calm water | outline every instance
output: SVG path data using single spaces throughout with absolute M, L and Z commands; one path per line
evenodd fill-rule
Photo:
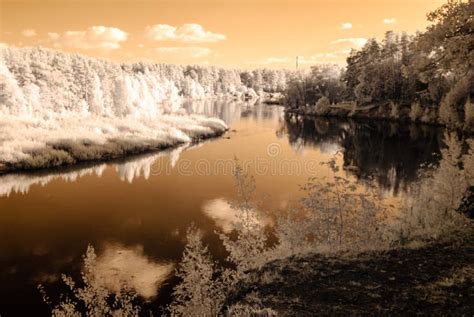
M 0 316 L 21 316 L 32 310 L 37 315 L 48 315 L 48 307 L 43 304 L 36 286 L 41 283 L 53 298 L 65 288 L 59 280 L 61 273 L 77 276 L 81 267 L 81 258 L 90 243 L 97 249 L 102 274 L 112 288 L 118 280 L 133 276 L 132 284 L 155 308 L 168 300 L 172 282 L 168 279 L 163 282 L 157 278 L 179 260 L 185 243 L 186 228 L 192 223 L 203 230 L 211 251 L 217 258 L 226 256 L 214 233 L 215 230 L 231 231 L 235 214 L 228 204 L 236 195 L 231 171 L 235 158 L 255 176 L 257 187 L 257 197 L 263 209 L 276 213 L 301 196 L 298 185 L 306 182 L 308 176 L 327 176 L 327 168 L 319 164 L 341 152 L 338 162 L 344 169 L 344 175 L 358 179 L 361 183 L 374 181 L 387 199 L 398 200 L 409 194 L 407 185 L 416 180 L 420 165 L 436 161 L 441 143 L 442 131 L 431 127 L 402 127 L 389 123 L 371 124 L 337 120 L 318 119 L 312 120 L 285 116 L 281 108 L 261 105 L 248 105 L 232 103 L 204 102 L 186 104 L 186 110 L 220 117 L 229 124 L 231 130 L 223 137 L 191 147 L 184 146 L 171 151 L 135 157 L 110 163 L 77 167 L 72 169 L 28 174 L 13 174 L 0 177 Z M 162 283 L 157 295 L 155 285 Z

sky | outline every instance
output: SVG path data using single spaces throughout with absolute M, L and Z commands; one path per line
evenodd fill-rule
M 300 67 L 307 67 L 319 63 L 336 63 L 343 64 L 351 48 L 359 48 L 371 37 L 381 39 L 386 31 L 391 30 L 413 34 L 417 31 L 423 31 L 428 25 L 425 14 L 443 4 L 441 0 L 235 0 L 55 0 L 0 0 L 0 46 L 40 46 L 123 62 L 148 61 L 181 64 L 205 64 L 236 68 L 294 68 L 297 55 Z

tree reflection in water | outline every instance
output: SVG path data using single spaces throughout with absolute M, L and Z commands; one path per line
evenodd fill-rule
M 420 167 L 439 162 L 440 150 L 443 146 L 442 141 L 443 129 L 438 127 L 423 125 L 406 125 L 393 122 L 364 122 L 335 118 L 306 118 L 287 114 L 277 133 L 282 134 L 287 134 L 290 143 L 297 148 L 302 147 L 315 147 L 324 152 L 329 150 L 340 149 L 343 153 L 343 168 L 348 172 L 361 180 L 375 180 L 376 184 L 384 191 L 390 192 L 395 195 L 409 190 L 409 184 L 417 180 Z

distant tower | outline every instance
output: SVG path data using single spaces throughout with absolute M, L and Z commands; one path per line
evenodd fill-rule
M 298 69 L 298 64 L 299 56 L 296 56 L 296 69 Z

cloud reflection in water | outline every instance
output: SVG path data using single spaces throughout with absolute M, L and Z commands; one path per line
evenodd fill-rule
M 205 202 L 202 208 L 204 214 L 208 217 L 212 219 L 221 230 L 225 233 L 229 233 L 236 229 L 240 222 L 239 215 L 239 210 L 234 208 L 228 201 L 222 198 L 218 198 Z M 252 220 L 261 224 L 262 225 L 266 225 L 270 223 L 270 219 L 269 219 L 260 213 L 258 219 L 252 219 Z
M 157 295 L 159 287 L 171 273 L 173 269 L 173 264 L 167 263 L 160 263 L 150 260 L 143 252 L 143 247 L 139 246 L 130 248 L 117 244 L 107 244 L 103 253 L 97 256 L 93 272 L 93 279 L 108 289 L 112 292 L 117 293 L 126 286 L 135 290 L 137 294 L 145 298 L 151 298 Z

